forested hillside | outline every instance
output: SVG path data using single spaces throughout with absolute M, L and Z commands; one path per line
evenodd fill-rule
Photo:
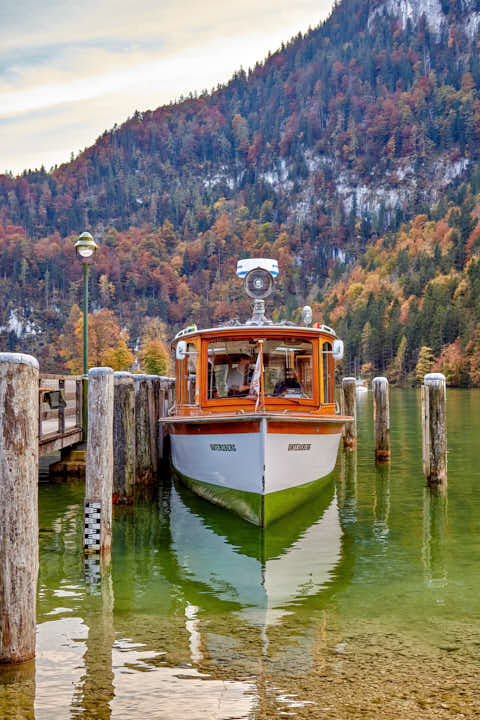
M 433 207 L 431 213 L 418 215 L 396 233 L 385 233 L 369 246 L 351 271 L 340 277 L 338 268 L 333 272 L 325 290 L 325 295 L 315 307 L 316 313 L 334 326 L 341 335 L 347 338 L 347 367 L 356 368 L 367 376 L 386 371 L 391 381 L 401 384 L 414 381 L 417 367 L 420 375 L 431 369 L 445 373 L 449 384 L 457 386 L 480 385 L 480 175 L 477 174 L 475 183 L 463 185 L 446 200 Z
M 80 267 L 73 254 L 74 235 L 88 228 L 101 245 L 92 273 L 93 309 L 112 309 L 133 343 L 142 332 L 144 318 L 159 316 L 172 332 L 193 319 L 203 325 L 249 311 L 233 272 L 239 256 L 266 255 L 280 259 L 281 278 L 275 298 L 278 312 L 292 317 L 306 301 L 313 303 L 319 318 L 334 324 L 347 340 L 348 362 L 369 363 L 374 371 L 386 371 L 404 351 L 399 381 L 415 368 L 421 346 L 431 347 L 432 355 L 448 352 L 470 357 L 480 311 L 476 275 L 480 180 L 480 64 L 479 51 L 480 0 L 342 0 L 325 23 L 303 36 L 298 36 L 250 71 L 240 70 L 225 87 L 153 111 L 138 112 L 123 125 L 104 133 L 93 146 L 59 168 L 26 172 L 20 177 L 0 176 L 0 279 L 3 302 L 0 308 L 0 347 L 36 352 L 46 369 L 60 368 L 65 356 L 58 353 L 58 341 L 73 304 L 80 302 Z M 446 314 L 432 323 L 428 302 Z M 477 376 L 467 368 L 461 382 L 478 382 Z

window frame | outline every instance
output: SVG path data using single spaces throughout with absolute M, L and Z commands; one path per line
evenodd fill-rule
M 194 402 L 189 402 L 188 393 L 188 370 L 189 354 L 182 360 L 176 360 L 176 376 L 181 382 L 177 382 L 176 395 L 177 406 L 192 407 L 200 405 L 201 389 L 200 361 L 201 355 L 201 342 L 199 337 L 195 337 L 187 340 L 187 350 L 189 345 L 195 346 L 196 358 L 195 373 L 196 373 L 195 396 Z
M 201 353 L 202 361 L 201 396 L 200 401 L 201 407 L 206 409 L 223 408 L 232 408 L 244 407 L 254 409 L 257 398 L 249 398 L 248 396 L 208 399 L 207 395 L 208 371 L 208 347 L 210 343 L 218 341 L 227 342 L 231 340 L 249 340 L 253 338 L 257 340 L 284 340 L 286 332 L 271 333 L 267 332 L 257 336 L 247 331 L 243 333 L 215 335 L 202 338 L 202 344 Z M 308 342 L 312 344 L 312 398 L 294 398 L 290 399 L 282 397 L 265 396 L 265 407 L 272 409 L 291 409 L 303 407 L 310 409 L 318 408 L 320 404 L 320 384 L 318 380 L 320 375 L 318 352 L 320 337 L 305 336 L 301 333 L 293 331 L 290 337 L 296 337 L 303 342 Z
M 320 385 L 322 405 L 329 405 L 334 404 L 335 386 L 335 365 L 332 353 L 333 351 L 333 343 L 331 339 L 320 335 L 319 342 L 320 366 L 321 370 Z M 324 345 L 329 345 L 331 349 L 324 351 Z M 327 371 L 327 379 L 325 376 L 325 364 Z M 327 397 L 325 397 L 325 388 L 327 391 Z M 325 384 L 325 378 L 328 381 Z

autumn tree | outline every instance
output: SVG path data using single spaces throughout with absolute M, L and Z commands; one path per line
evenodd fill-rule
M 468 386 L 469 382 L 468 362 L 461 348 L 460 338 L 457 338 L 454 343 L 444 347 L 439 357 L 432 367 L 432 371 L 442 373 L 445 375 L 447 385 L 457 387 L 464 387 Z
M 375 374 L 375 369 L 372 363 L 370 362 L 366 362 L 368 363 L 363 363 L 360 368 L 360 375 L 362 379 L 368 380 L 371 381 Z
M 427 346 L 422 346 L 420 349 L 419 355 L 417 363 L 415 370 L 415 376 L 419 383 L 422 383 L 425 375 L 430 372 L 432 365 L 434 361 L 433 353 L 431 348 Z
M 160 340 L 150 340 L 143 349 L 141 361 L 142 363 L 142 368 L 147 374 L 160 375 L 166 375 L 168 371 L 168 351 L 164 343 Z
M 99 281 L 99 291 L 101 300 L 104 307 L 108 307 L 113 299 L 114 298 L 115 290 L 113 283 L 109 281 L 107 274 L 101 274 Z
M 467 349 L 470 355 L 470 377 L 472 385 L 476 387 L 480 387 L 480 322 L 476 326 L 472 339 L 468 345 Z
M 160 318 L 152 317 L 148 317 L 144 324 L 141 339 L 139 355 L 140 365 L 147 374 L 164 375 L 169 372 L 170 357 L 168 349 L 164 339 L 166 334 L 166 325 Z
M 88 368 L 110 364 L 106 360 L 113 361 L 116 369 L 127 369 L 132 363 L 134 358 L 126 346 L 127 337 L 126 331 L 122 331 L 112 310 L 103 309 L 95 313 L 88 315 Z M 66 325 L 65 332 L 60 338 L 61 354 L 64 359 L 65 368 L 76 374 L 82 373 L 83 364 L 83 316 L 75 305 L 71 312 L 69 321 Z M 74 329 L 72 334 L 71 327 L 74 321 Z
M 132 352 L 128 348 L 125 340 L 121 338 L 116 346 L 106 349 L 102 356 L 104 365 L 111 368 L 115 371 L 127 370 L 130 369 L 134 361 L 134 357 Z

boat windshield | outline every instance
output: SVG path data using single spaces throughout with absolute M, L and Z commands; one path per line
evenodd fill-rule
M 312 367 L 313 347 L 311 342 L 294 337 L 264 339 L 263 344 L 264 387 L 265 397 L 280 398 L 313 398 L 312 375 Z M 211 341 L 208 346 L 208 399 L 235 397 L 255 397 L 254 384 L 255 369 L 260 351 L 260 344 L 257 339 Z

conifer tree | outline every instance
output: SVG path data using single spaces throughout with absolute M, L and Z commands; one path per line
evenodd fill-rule
M 388 376 L 390 381 L 395 384 L 402 385 L 405 379 L 405 362 L 407 346 L 407 340 L 404 334 L 402 337 L 398 349 L 394 359 L 388 371 Z
M 430 370 L 434 361 L 433 353 L 431 348 L 427 346 L 422 346 L 420 350 L 419 356 L 415 371 L 416 378 L 420 384 L 423 382 L 424 377 Z

